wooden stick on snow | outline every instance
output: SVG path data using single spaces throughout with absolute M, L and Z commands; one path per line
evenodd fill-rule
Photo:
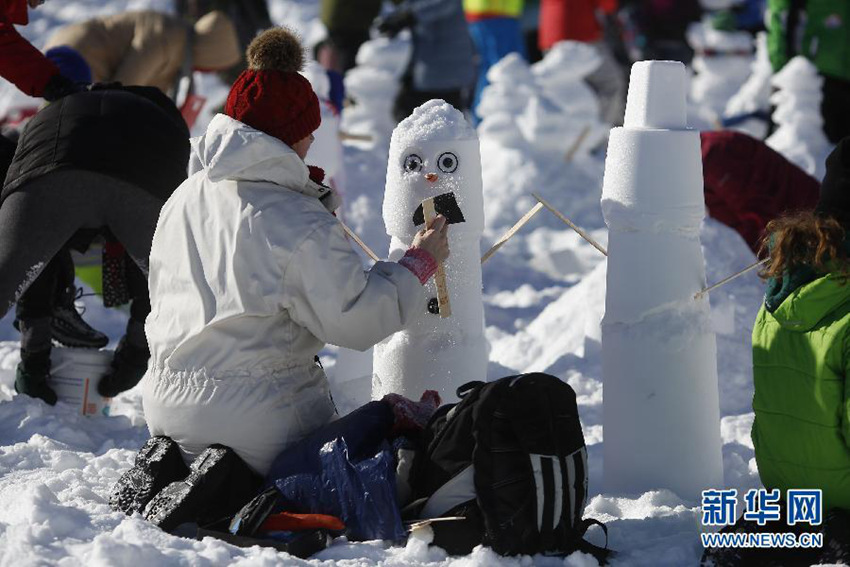
M 541 197 L 535 193 L 531 193 L 537 200 L 582 237 L 584 239 L 604 255 L 607 257 L 608 254 L 606 249 L 561 213 Z
M 579 148 L 591 131 L 591 127 L 589 125 L 584 128 L 580 134 L 568 150 L 565 156 L 565 160 L 568 164 L 574 159 L 575 154 Z
M 528 212 L 512 227 L 481 257 L 481 263 L 483 264 L 502 246 L 517 232 L 539 212 L 545 205 L 539 202 Z
M 370 142 L 374 140 L 373 136 L 368 134 L 358 134 L 341 131 L 339 133 L 339 139 L 342 141 L 357 141 Z
M 694 295 L 694 299 L 697 300 L 711 291 L 720 287 L 746 273 L 764 264 L 769 261 L 769 257 L 752 264 L 744 269 L 726 278 L 711 286 L 705 288 L 701 290 Z
M 451 310 L 444 266 L 442 262 L 439 262 L 435 276 L 435 280 L 437 291 L 437 295 L 439 310 L 439 314 L 441 318 L 446 318 L 451 316 Z M 436 212 L 434 204 L 434 197 L 424 200 L 422 204 L 424 216 L 427 227 L 431 222 L 436 216 Z
M 365 252 L 369 256 L 376 262 L 380 261 L 379 257 L 344 223 L 340 219 L 338 221 L 347 235 L 353 239 Z

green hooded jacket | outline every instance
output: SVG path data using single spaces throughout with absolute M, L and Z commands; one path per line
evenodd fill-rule
M 844 285 L 837 273 L 819 277 L 811 274 L 794 282 L 788 277 L 782 283 L 772 282 L 753 329 L 753 364 L 755 387 L 753 406 L 755 414 L 752 436 L 760 477 L 765 488 L 785 491 L 790 488 L 819 488 L 823 490 L 824 509 L 835 507 L 850 509 L 850 390 L 845 384 L 850 368 L 850 284 Z
M 850 0 L 768 0 L 768 49 L 774 71 L 778 71 L 792 58 L 797 55 L 802 55 L 812 61 L 820 73 L 833 77 L 850 81 Z

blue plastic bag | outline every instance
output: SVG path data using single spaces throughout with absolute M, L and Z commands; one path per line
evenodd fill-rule
M 319 451 L 322 471 L 318 474 L 298 474 L 275 480 L 275 484 L 286 502 L 303 512 L 329 514 L 339 517 L 345 524 L 349 538 L 353 540 L 398 540 L 406 537 L 396 497 L 394 460 L 386 442 L 376 456 L 353 464 L 349 459 L 347 444 L 342 437 L 326 443 Z

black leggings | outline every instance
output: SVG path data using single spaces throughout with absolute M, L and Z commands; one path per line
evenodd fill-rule
M 6 314 L 9 309 L 32 284 L 53 258 L 62 251 L 71 237 L 80 229 L 108 229 L 123 246 L 146 276 L 151 244 L 162 201 L 139 187 L 101 174 L 81 170 L 65 169 L 46 174 L 25 184 L 4 200 L 0 210 L 0 317 Z
M 33 319 L 52 316 L 55 305 L 62 301 L 64 295 L 70 287 L 74 285 L 75 269 L 70 250 L 66 246 L 61 249 L 45 267 L 41 273 L 21 295 L 18 299 L 16 309 L 16 318 L 20 320 Z

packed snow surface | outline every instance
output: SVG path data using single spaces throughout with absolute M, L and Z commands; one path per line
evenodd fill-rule
M 106 503 L 112 486 L 148 437 L 138 388 L 113 399 L 109 417 L 85 417 L 64 401 L 53 408 L 13 392 L 14 370 L 19 358 L 19 337 L 8 314 L 0 324 L 0 388 L 0 565 L 302 565 L 325 566 L 409 565 L 433 567 L 597 565 L 590 556 L 501 558 L 481 547 L 465 557 L 450 557 L 417 536 L 402 547 L 379 542 L 353 543 L 340 540 L 307 562 L 267 549 L 241 549 L 211 538 L 195 541 L 166 534 L 140 519 L 112 512 Z M 602 491 L 603 448 L 601 330 L 608 265 L 604 257 L 552 215 L 543 210 L 483 266 L 483 301 L 490 347 L 488 378 L 541 369 L 563 378 L 576 390 L 589 455 L 590 501 L 585 514 L 608 524 L 610 546 L 619 552 L 613 565 L 696 565 L 701 554 L 699 509 L 668 489 L 630 495 Z M 513 114 L 502 113 L 500 128 L 480 129 L 485 219 L 481 253 L 536 203 L 530 192 L 537 192 L 604 245 L 609 242 L 600 203 L 605 151 L 592 151 L 604 138 L 589 136 L 570 162 L 508 128 Z M 370 138 L 345 142 L 344 161 L 348 184 L 344 212 L 347 223 L 381 256 L 391 247 L 381 216 L 391 125 L 389 112 L 398 82 L 399 54 L 410 45 L 402 35 L 389 46 L 376 46 L 359 64 L 364 73 L 345 77 L 351 92 L 361 88 L 357 106 L 346 109 L 342 130 Z M 710 294 L 711 324 L 716 334 L 724 484 L 741 491 L 760 486 L 749 433 L 752 422 L 751 330 L 764 288 L 751 272 Z M 39 47 L 56 26 L 104 13 L 150 8 L 172 10 L 170 0 L 55 0 L 32 12 L 32 23 L 20 30 Z M 716 282 L 754 262 L 753 254 L 737 233 L 711 219 L 704 220 L 699 233 L 708 284 Z M 321 36 L 317 1 L 269 0 L 272 18 L 296 27 L 312 42 Z M 337 349 L 331 346 L 321 354 L 340 410 L 348 411 L 369 398 L 369 379 L 337 380 Z M 126 323 L 126 311 L 104 309 L 96 297 L 84 297 L 85 319 L 111 337 L 114 349 Z M 0 115 L 21 105 L 38 104 L 4 83 L 0 85 Z M 210 95 L 210 106 L 219 105 L 227 91 L 217 78 L 201 74 L 200 91 Z M 527 102 L 542 89 L 531 82 L 501 101 Z M 587 538 L 600 545 L 605 541 L 596 529 Z M 203 129 L 212 114 L 206 111 L 195 128 Z
M 411 115 L 403 120 L 393 132 L 392 144 L 402 146 L 425 142 L 438 141 L 463 140 L 477 139 L 477 135 L 473 127 L 467 122 L 462 113 L 446 102 L 438 99 L 432 99 L 415 109 Z

